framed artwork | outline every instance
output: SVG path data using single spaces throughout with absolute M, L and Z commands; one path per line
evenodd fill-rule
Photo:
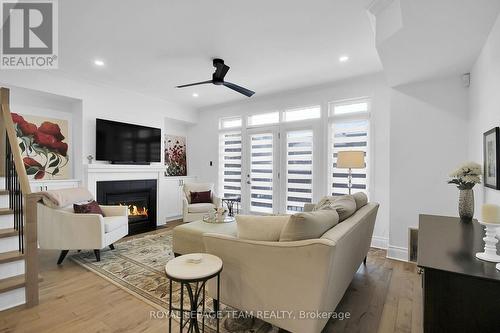
M 500 188 L 500 128 L 496 127 L 485 133 L 484 134 L 483 144 L 484 148 L 484 182 L 485 186 L 491 188 L 499 190 Z
M 182 136 L 165 135 L 165 154 L 166 176 L 187 176 L 186 146 L 186 138 Z
M 44 117 L 12 113 L 12 117 L 14 124 L 21 154 L 28 177 L 35 180 L 66 179 L 70 178 L 71 169 L 68 151 L 70 145 L 68 131 L 68 121 L 63 119 L 56 119 Z

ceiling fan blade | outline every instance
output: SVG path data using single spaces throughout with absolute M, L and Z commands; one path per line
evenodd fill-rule
M 207 80 L 209 81 L 205 81 L 194 83 L 188 84 L 177 86 L 175 87 L 178 88 L 182 88 L 191 86 L 200 85 L 204 84 L 213 83 L 213 80 Z
M 214 74 L 214 79 L 216 79 L 222 81 L 227 73 L 229 71 L 230 67 L 222 63 L 223 64 L 220 63 L 216 64 L 216 70 Z
M 237 85 L 230 82 L 224 81 L 223 84 L 225 86 L 248 97 L 251 97 L 255 92 Z

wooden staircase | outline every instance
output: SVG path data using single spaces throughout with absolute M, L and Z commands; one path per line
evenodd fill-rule
M 17 142 L 16 132 L 10 111 L 9 100 L 9 90 L 5 88 L 0 88 L 0 154 L 4 163 L 0 163 L 0 311 L 13 307 L 24 305 L 31 307 L 38 304 L 39 285 L 37 235 L 36 206 L 39 196 L 31 193 L 28 179 Z

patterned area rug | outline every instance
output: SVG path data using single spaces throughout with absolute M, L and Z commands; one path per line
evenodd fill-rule
M 172 250 L 172 234 L 171 231 L 147 235 L 124 241 L 117 244 L 115 250 L 101 250 L 101 262 L 96 262 L 93 251 L 83 251 L 71 257 L 73 261 L 104 278 L 128 292 L 153 306 L 161 311 L 167 311 L 169 302 L 169 283 L 164 270 L 166 263 L 174 257 Z M 221 321 L 221 332 L 230 333 L 276 333 L 280 330 L 258 319 L 240 315 L 241 313 L 222 304 L 221 309 L 224 315 Z M 179 307 L 180 297 L 180 285 L 173 283 L 173 303 L 175 307 Z M 208 330 L 214 331 L 215 325 L 215 320 L 206 317 L 206 323 Z M 212 300 L 207 296 L 205 303 L 208 309 L 212 309 Z M 185 292 L 184 308 L 189 308 L 189 300 Z

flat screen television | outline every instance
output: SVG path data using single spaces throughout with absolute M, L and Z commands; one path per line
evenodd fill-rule
M 109 161 L 115 163 L 134 164 L 132 163 L 143 164 L 161 161 L 161 129 L 100 119 L 96 119 L 96 160 Z

